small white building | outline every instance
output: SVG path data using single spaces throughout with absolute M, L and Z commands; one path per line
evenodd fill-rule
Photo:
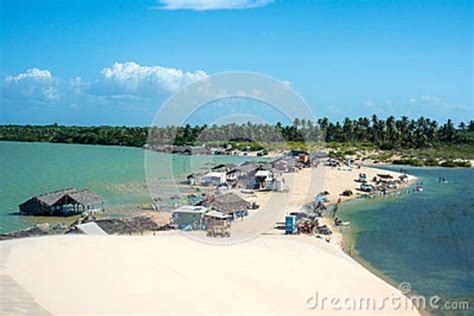
M 184 205 L 172 211 L 172 215 L 173 223 L 177 225 L 179 229 L 189 225 L 194 226 L 199 226 L 202 224 L 202 220 L 204 215 L 208 210 L 208 208 L 201 206 L 196 206 Z
M 258 170 L 255 175 L 255 179 L 257 184 L 260 188 L 261 189 L 271 189 L 273 180 L 273 173 L 269 170 Z
M 226 183 L 226 172 L 209 172 L 201 177 L 200 182 L 205 185 L 215 185 L 217 186 Z

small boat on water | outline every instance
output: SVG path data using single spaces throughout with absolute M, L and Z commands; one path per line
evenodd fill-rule
M 418 186 L 414 189 L 418 192 L 423 192 L 424 190 L 425 189 L 421 186 Z
M 335 228 L 344 229 L 349 229 L 350 227 L 350 221 L 344 221 L 346 222 L 342 222 L 338 224 L 333 224 L 334 229 Z
M 444 184 L 448 183 L 448 182 L 445 177 L 440 177 L 439 176 L 438 181 L 440 184 Z

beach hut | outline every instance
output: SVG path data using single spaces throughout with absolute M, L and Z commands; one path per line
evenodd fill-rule
M 259 188 L 262 189 L 267 189 L 271 188 L 273 180 L 273 175 L 271 171 L 269 170 L 258 170 L 255 175 L 256 182 Z
M 213 202 L 211 205 L 213 209 L 221 212 L 230 216 L 234 219 L 237 217 L 242 217 L 248 214 L 248 210 L 251 205 L 251 203 L 242 198 L 238 195 L 232 192 L 222 194 L 215 197 Z
M 284 172 L 288 172 L 289 166 L 289 162 L 283 159 L 279 159 L 275 161 L 274 161 L 272 165 L 273 165 L 273 168 Z
M 229 163 L 227 164 L 220 164 L 213 167 L 210 169 L 214 172 L 227 172 L 235 168 L 236 166 L 235 164 Z
M 177 225 L 179 229 L 197 228 L 202 225 L 202 221 L 204 214 L 209 210 L 205 207 L 201 206 L 196 206 L 184 205 L 172 211 L 172 220 L 173 224 Z
M 224 172 L 209 172 L 202 176 L 200 180 L 201 184 L 206 185 L 213 185 L 218 186 L 225 183 L 226 181 L 226 173 Z
M 143 232 L 161 231 L 163 227 L 155 221 L 152 217 L 148 216 L 132 216 L 134 217 L 117 218 L 113 218 L 93 220 L 100 228 L 110 235 L 124 235 L 143 234 Z
M 276 170 L 280 171 L 281 172 L 293 172 L 296 170 L 297 166 L 297 161 L 298 160 L 293 157 L 287 156 L 289 157 L 283 157 L 276 160 L 272 162 L 272 167 Z
M 87 213 L 103 211 L 104 209 L 103 205 L 104 201 L 99 195 L 89 189 L 77 190 L 73 188 L 69 188 L 47 193 L 33 197 L 19 205 L 20 212 L 29 215 L 54 216 L 65 216 L 82 214 Z

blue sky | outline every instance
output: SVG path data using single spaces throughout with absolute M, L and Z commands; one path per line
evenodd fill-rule
M 45 1 L 1 0 L 1 53 L 0 58 L 1 102 L 0 123 L 39 124 L 57 123 L 71 125 L 149 125 L 162 102 L 169 96 L 187 84 L 214 74 L 229 71 L 251 71 L 265 74 L 289 83 L 309 103 L 316 117 L 327 116 L 333 120 L 372 114 L 416 117 L 423 115 L 442 121 L 450 117 L 457 121 L 473 119 L 473 1 L 304 1 L 234 0 L 100 1 L 82 0 Z M 214 108 L 210 114 L 220 111 L 225 114 L 227 105 L 223 102 L 218 111 Z M 195 121 L 200 124 L 206 120 L 205 111 Z M 252 103 L 242 110 L 253 111 L 256 103 Z

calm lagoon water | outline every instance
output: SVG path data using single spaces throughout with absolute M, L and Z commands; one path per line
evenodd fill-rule
M 474 189 L 473 185 L 474 169 L 416 168 L 409 168 L 409 173 L 419 177 L 423 183 L 424 191 L 391 197 L 367 200 L 356 200 L 341 206 L 339 215 L 342 219 L 351 221 L 351 229 L 347 232 L 352 238 L 353 253 L 357 259 L 396 286 L 402 282 L 409 282 L 414 293 L 429 296 L 438 295 L 445 300 L 470 300 L 471 316 L 474 311 Z M 445 177 L 449 182 L 441 185 L 438 181 L 438 177 Z M 446 311 L 431 311 L 431 313 L 445 314 Z M 390 167 L 386 169 L 397 170 L 400 167 Z
M 117 215 L 130 214 L 137 211 L 139 204 L 151 202 L 146 180 L 145 167 L 145 153 L 143 149 L 126 147 L 43 143 L 0 142 L 0 160 L 1 166 L 0 189 L 0 232 L 6 232 L 27 227 L 39 222 L 54 221 L 51 218 L 42 218 L 18 215 L 18 205 L 32 196 L 47 192 L 69 187 L 73 187 L 79 189 L 88 187 L 104 197 L 107 215 Z M 149 180 L 153 183 L 159 183 L 164 187 L 175 183 L 171 175 L 178 181 L 183 180 L 190 172 L 207 168 L 212 164 L 227 162 L 236 164 L 251 158 L 231 156 L 194 156 L 172 155 L 147 151 L 147 156 Z M 63 217 L 54 220 L 64 221 Z

